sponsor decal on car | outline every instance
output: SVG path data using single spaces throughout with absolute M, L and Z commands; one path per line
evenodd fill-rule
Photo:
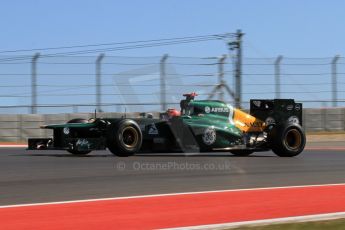
M 155 123 L 152 123 L 149 127 L 148 134 L 151 135 L 158 135 L 159 133 L 157 127 L 156 128 Z
M 208 106 L 206 106 L 205 109 L 205 113 L 210 113 L 211 112 L 211 108 Z
M 292 116 L 288 118 L 288 123 L 291 124 L 299 124 L 299 120 L 297 116 Z
M 68 127 L 64 127 L 66 128 L 63 128 L 63 132 L 66 136 L 67 135 L 70 133 L 70 129 Z
M 286 107 L 288 111 L 291 111 L 294 107 L 294 105 L 289 105 Z
M 229 108 L 225 107 L 213 107 L 205 106 L 205 113 L 210 113 L 212 112 L 217 113 L 224 112 L 222 113 L 227 113 L 229 112 Z
M 76 145 L 78 148 L 79 149 L 90 149 L 91 146 L 88 140 L 86 139 L 78 139 L 76 143 Z
M 256 107 L 260 107 L 261 105 L 261 101 L 255 101 L 257 100 L 253 101 L 253 103 Z
M 236 124 L 240 125 L 242 127 L 257 128 L 261 128 L 265 126 L 265 123 L 263 122 L 242 122 L 238 120 L 236 120 Z
M 266 125 L 276 124 L 275 123 L 275 119 L 272 117 L 267 117 L 265 121 Z
M 203 142 L 207 145 L 213 145 L 211 144 L 215 143 L 216 139 L 216 131 L 214 127 L 212 126 L 210 127 L 209 127 L 205 129 L 203 134 L 202 137 Z
M 296 104 L 295 107 L 296 112 L 297 111 L 301 110 L 301 105 L 300 104 Z
M 256 122 L 252 122 L 246 123 L 244 124 L 248 127 L 264 127 L 264 122 L 258 122 L 260 121 Z

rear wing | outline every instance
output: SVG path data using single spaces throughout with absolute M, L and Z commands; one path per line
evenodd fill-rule
M 298 123 L 302 126 L 303 122 L 302 117 L 302 103 L 295 103 L 294 99 L 270 99 L 272 100 L 264 99 L 250 99 L 250 114 L 255 117 L 263 121 L 267 124 L 275 123 L 277 124 L 294 123 Z

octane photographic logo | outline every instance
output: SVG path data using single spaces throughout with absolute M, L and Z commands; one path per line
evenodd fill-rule
M 214 127 L 212 126 L 213 127 L 209 127 L 205 129 L 202 137 L 203 142 L 207 145 L 213 145 L 211 144 L 215 143 L 216 139 L 216 131 Z

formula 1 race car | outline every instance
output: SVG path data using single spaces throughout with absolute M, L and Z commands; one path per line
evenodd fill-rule
M 93 118 L 89 120 L 81 119 L 74 119 L 64 124 L 47 125 L 40 128 L 53 129 L 53 138 L 32 138 L 28 140 L 28 150 L 66 150 L 71 153 L 77 155 L 87 154 L 94 150 L 103 150 L 107 148 L 114 154 L 121 157 L 133 155 L 138 152 L 164 152 L 227 151 L 238 156 L 246 156 L 254 152 L 271 150 L 277 155 L 283 157 L 294 157 L 303 151 L 306 141 L 305 133 L 302 128 L 302 103 L 295 103 L 293 99 L 276 99 L 270 100 L 256 99 L 250 100 L 250 112 L 248 113 L 235 108 L 225 102 L 216 100 L 195 100 L 196 93 L 184 94 L 186 98 L 180 102 L 180 111 L 173 109 L 161 114 L 159 119 L 148 116 L 137 118 Z

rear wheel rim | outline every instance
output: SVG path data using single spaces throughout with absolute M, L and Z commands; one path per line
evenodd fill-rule
M 289 129 L 286 134 L 284 139 L 285 145 L 286 145 L 288 149 L 293 150 L 298 150 L 302 144 L 302 136 L 300 132 L 296 129 Z
M 122 141 L 125 147 L 128 148 L 135 148 L 137 145 L 139 141 L 139 135 L 137 131 L 134 127 L 125 127 L 122 132 Z

